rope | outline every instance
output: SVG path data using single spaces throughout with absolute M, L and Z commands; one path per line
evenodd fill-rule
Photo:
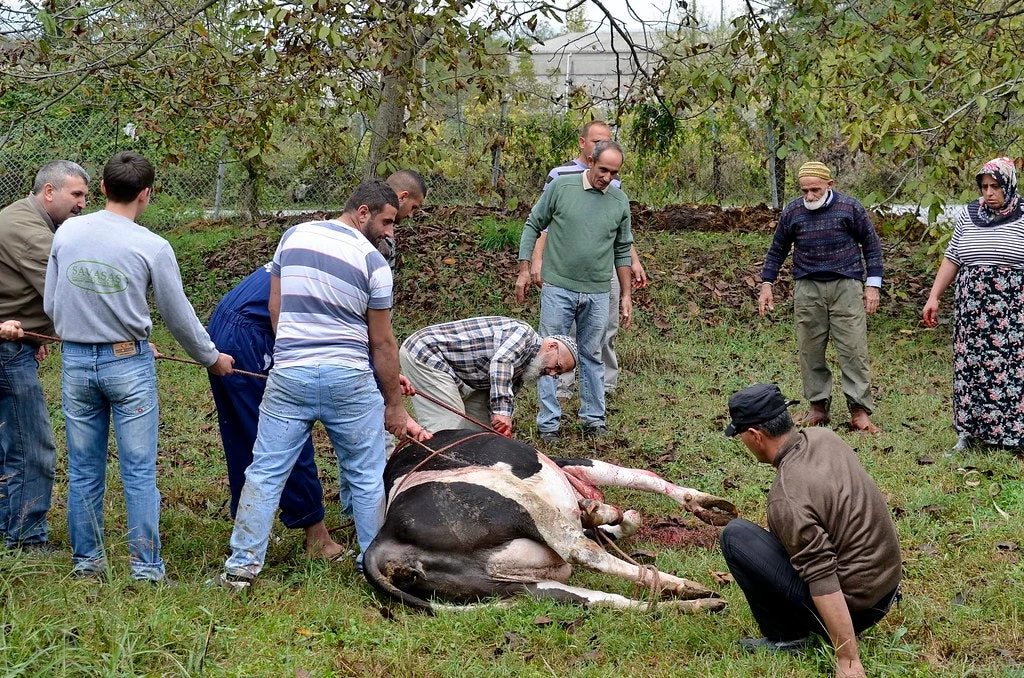
M 158 359 L 165 360 L 198 366 L 206 368 L 200 362 L 157 353 L 154 358 Z M 54 336 L 27 331 L 23 331 L 24 335 L 29 337 L 56 342 L 62 342 L 61 338 Z M 267 380 L 268 376 L 263 374 L 239 369 L 233 369 L 231 374 L 238 374 Z
M 488 432 L 494 433 L 498 435 L 503 435 L 490 426 L 480 421 L 428 394 L 416 390 L 414 396 L 422 397 L 430 402 L 439 406 L 453 413 L 458 415 Z
M 597 537 L 596 541 L 600 544 L 603 539 L 605 548 L 609 546 L 619 555 L 621 559 L 637 567 L 640 572 L 639 580 L 634 587 L 634 596 L 638 596 L 640 587 L 645 587 L 651 591 L 652 595 L 648 607 L 648 612 L 653 612 L 656 608 L 657 604 L 661 597 L 662 589 L 660 578 L 660 572 L 655 566 L 639 563 L 622 551 L 612 539 L 596 526 L 593 531 Z M 648 575 L 650 579 L 650 585 L 647 584 Z

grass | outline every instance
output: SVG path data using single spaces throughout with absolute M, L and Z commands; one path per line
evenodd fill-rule
M 817 676 L 833 672 L 832 652 L 824 645 L 795 658 L 741 655 L 734 641 L 758 631 L 736 585 L 713 584 L 709 573 L 726 569 L 717 547 L 674 548 L 655 541 L 632 541 L 629 548 L 656 551 L 658 565 L 718 589 L 731 607 L 716 615 L 682 616 L 669 611 L 613 612 L 524 600 L 511 607 L 428 617 L 399 608 L 382 615 L 377 597 L 349 563 L 330 566 L 303 558 L 300 534 L 276 525 L 265 573 L 252 591 L 238 598 L 202 585 L 222 565 L 231 529 L 222 453 L 206 376 L 194 366 L 159 363 L 162 421 L 159 459 L 163 552 L 176 588 L 141 586 L 128 580 L 124 509 L 113 446 L 108 467 L 106 534 L 113 572 L 102 583 L 71 580 L 68 556 L 41 559 L 0 552 L 0 676 L 96 675 L 223 676 Z M 1020 459 L 1002 451 L 944 457 L 954 438 L 949 426 L 950 356 L 948 326 L 922 330 L 915 315 L 924 299 L 889 298 L 869 325 L 877 417 L 886 432 L 869 438 L 841 431 L 874 476 L 894 511 L 905 561 L 905 601 L 861 639 L 862 659 L 872 676 L 1024 676 L 1024 563 L 1024 469 Z M 655 284 L 636 298 L 640 312 L 635 329 L 620 334 L 621 385 L 609 408 L 614 441 L 590 449 L 572 424 L 558 454 L 594 456 L 654 470 L 677 482 L 727 497 L 749 518 L 762 523 L 773 469 L 756 463 L 737 442 L 723 438 L 727 396 L 752 381 L 777 381 L 788 396 L 800 395 L 789 302 L 779 304 L 773 318 L 756 318 L 753 294 L 742 281 L 766 250 L 768 234 L 640 233 L 637 239 Z M 448 239 L 404 250 L 395 323 L 400 338 L 429 322 L 492 312 L 537 319 L 536 292 L 523 307 L 512 301 L 513 254 L 453 247 L 452 241 L 470 241 L 481 232 L 471 223 Z M 222 226 L 172 231 L 188 291 L 205 319 L 223 290 L 272 250 L 274 234 Z M 637 508 L 651 521 L 679 515 L 669 500 L 612 490 L 609 501 Z M 66 464 L 61 451 L 51 524 L 54 542 L 66 548 Z M 59 400 L 59 357 L 50 357 L 41 369 L 60 450 L 64 449 Z M 518 397 L 517 436 L 536 444 L 534 394 L 526 390 Z M 929 257 L 899 250 L 886 263 L 898 274 L 929 276 Z M 336 468 L 321 434 L 317 453 L 328 499 L 336 496 Z M 630 595 L 631 584 L 580 571 L 573 583 Z M 338 540 L 353 540 L 351 525 L 330 502 L 326 521 Z M 154 337 L 165 353 L 182 354 L 160 325 Z M 209 265 L 211 255 L 230 253 L 234 268 Z M 832 412 L 842 424 L 842 406 Z M 245 249 L 256 238 L 261 248 Z

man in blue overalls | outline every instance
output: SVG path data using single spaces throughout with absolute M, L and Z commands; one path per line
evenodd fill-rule
M 209 334 L 218 348 L 234 357 L 236 369 L 269 374 L 275 341 L 268 308 L 271 275 L 268 264 L 259 268 L 243 280 L 221 300 L 210 319 Z M 252 462 L 259 417 L 259 409 L 267 381 L 254 377 L 236 374 L 225 378 L 210 376 L 211 386 L 218 415 L 218 423 L 224 448 L 231 494 L 230 512 L 235 516 L 247 469 Z M 305 535 L 306 555 L 333 560 L 343 555 L 344 548 L 332 539 L 324 523 L 323 493 L 315 460 L 312 439 L 308 439 L 285 486 L 280 503 L 280 518 L 287 528 L 303 528 Z M 421 175 L 409 169 L 391 174 L 387 181 L 399 198 L 398 220 L 408 216 L 421 205 L 426 195 L 426 187 Z M 394 242 L 378 244 L 390 264 L 394 266 Z M 347 487 L 340 487 L 342 511 L 347 511 Z

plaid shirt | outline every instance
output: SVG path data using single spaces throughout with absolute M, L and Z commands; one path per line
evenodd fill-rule
M 475 390 L 490 390 L 490 412 L 496 415 L 513 416 L 513 387 L 517 386 L 521 372 L 541 349 L 542 339 L 527 323 L 500 316 L 485 316 L 434 325 L 419 330 L 406 339 L 403 346 L 415 360 L 450 375 Z

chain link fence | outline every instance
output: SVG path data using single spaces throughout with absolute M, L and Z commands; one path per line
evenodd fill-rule
M 0 140 L 0 204 L 5 205 L 29 193 L 37 168 L 56 158 L 78 161 L 93 177 L 92 200 L 100 200 L 98 177 L 106 161 L 116 152 L 135 149 L 157 164 L 157 194 L 147 223 L 173 225 L 204 217 L 235 215 L 239 212 L 246 183 L 257 180 L 260 212 L 267 214 L 338 209 L 362 175 L 362 154 L 368 142 L 364 123 L 359 137 L 322 141 L 353 149 L 347 164 L 331 166 L 318 165 L 316 154 L 299 130 L 282 130 L 277 141 L 277 151 L 263 157 L 254 175 L 223 139 L 206 147 L 184 145 L 170 153 L 153 130 L 140 130 L 114 107 L 98 108 L 12 123 Z M 537 198 L 549 169 L 577 155 L 578 126 L 563 111 L 509 113 L 506 103 L 472 115 L 458 109 L 427 135 L 410 134 L 402 149 L 409 166 L 421 172 L 427 181 L 429 202 L 436 205 L 483 205 L 514 210 L 528 208 Z M 762 134 L 755 126 L 715 141 L 681 137 L 657 154 L 630 148 L 629 126 L 614 131 L 628 151 L 622 178 L 629 198 L 656 207 L 671 203 L 704 202 L 728 205 L 770 203 L 771 192 Z M 894 172 L 876 167 L 871 159 L 849 154 L 839 142 L 834 150 L 819 157 L 834 168 L 839 189 L 859 197 L 888 193 L 899 182 Z M 782 204 L 796 196 L 795 169 L 803 158 L 791 158 Z

